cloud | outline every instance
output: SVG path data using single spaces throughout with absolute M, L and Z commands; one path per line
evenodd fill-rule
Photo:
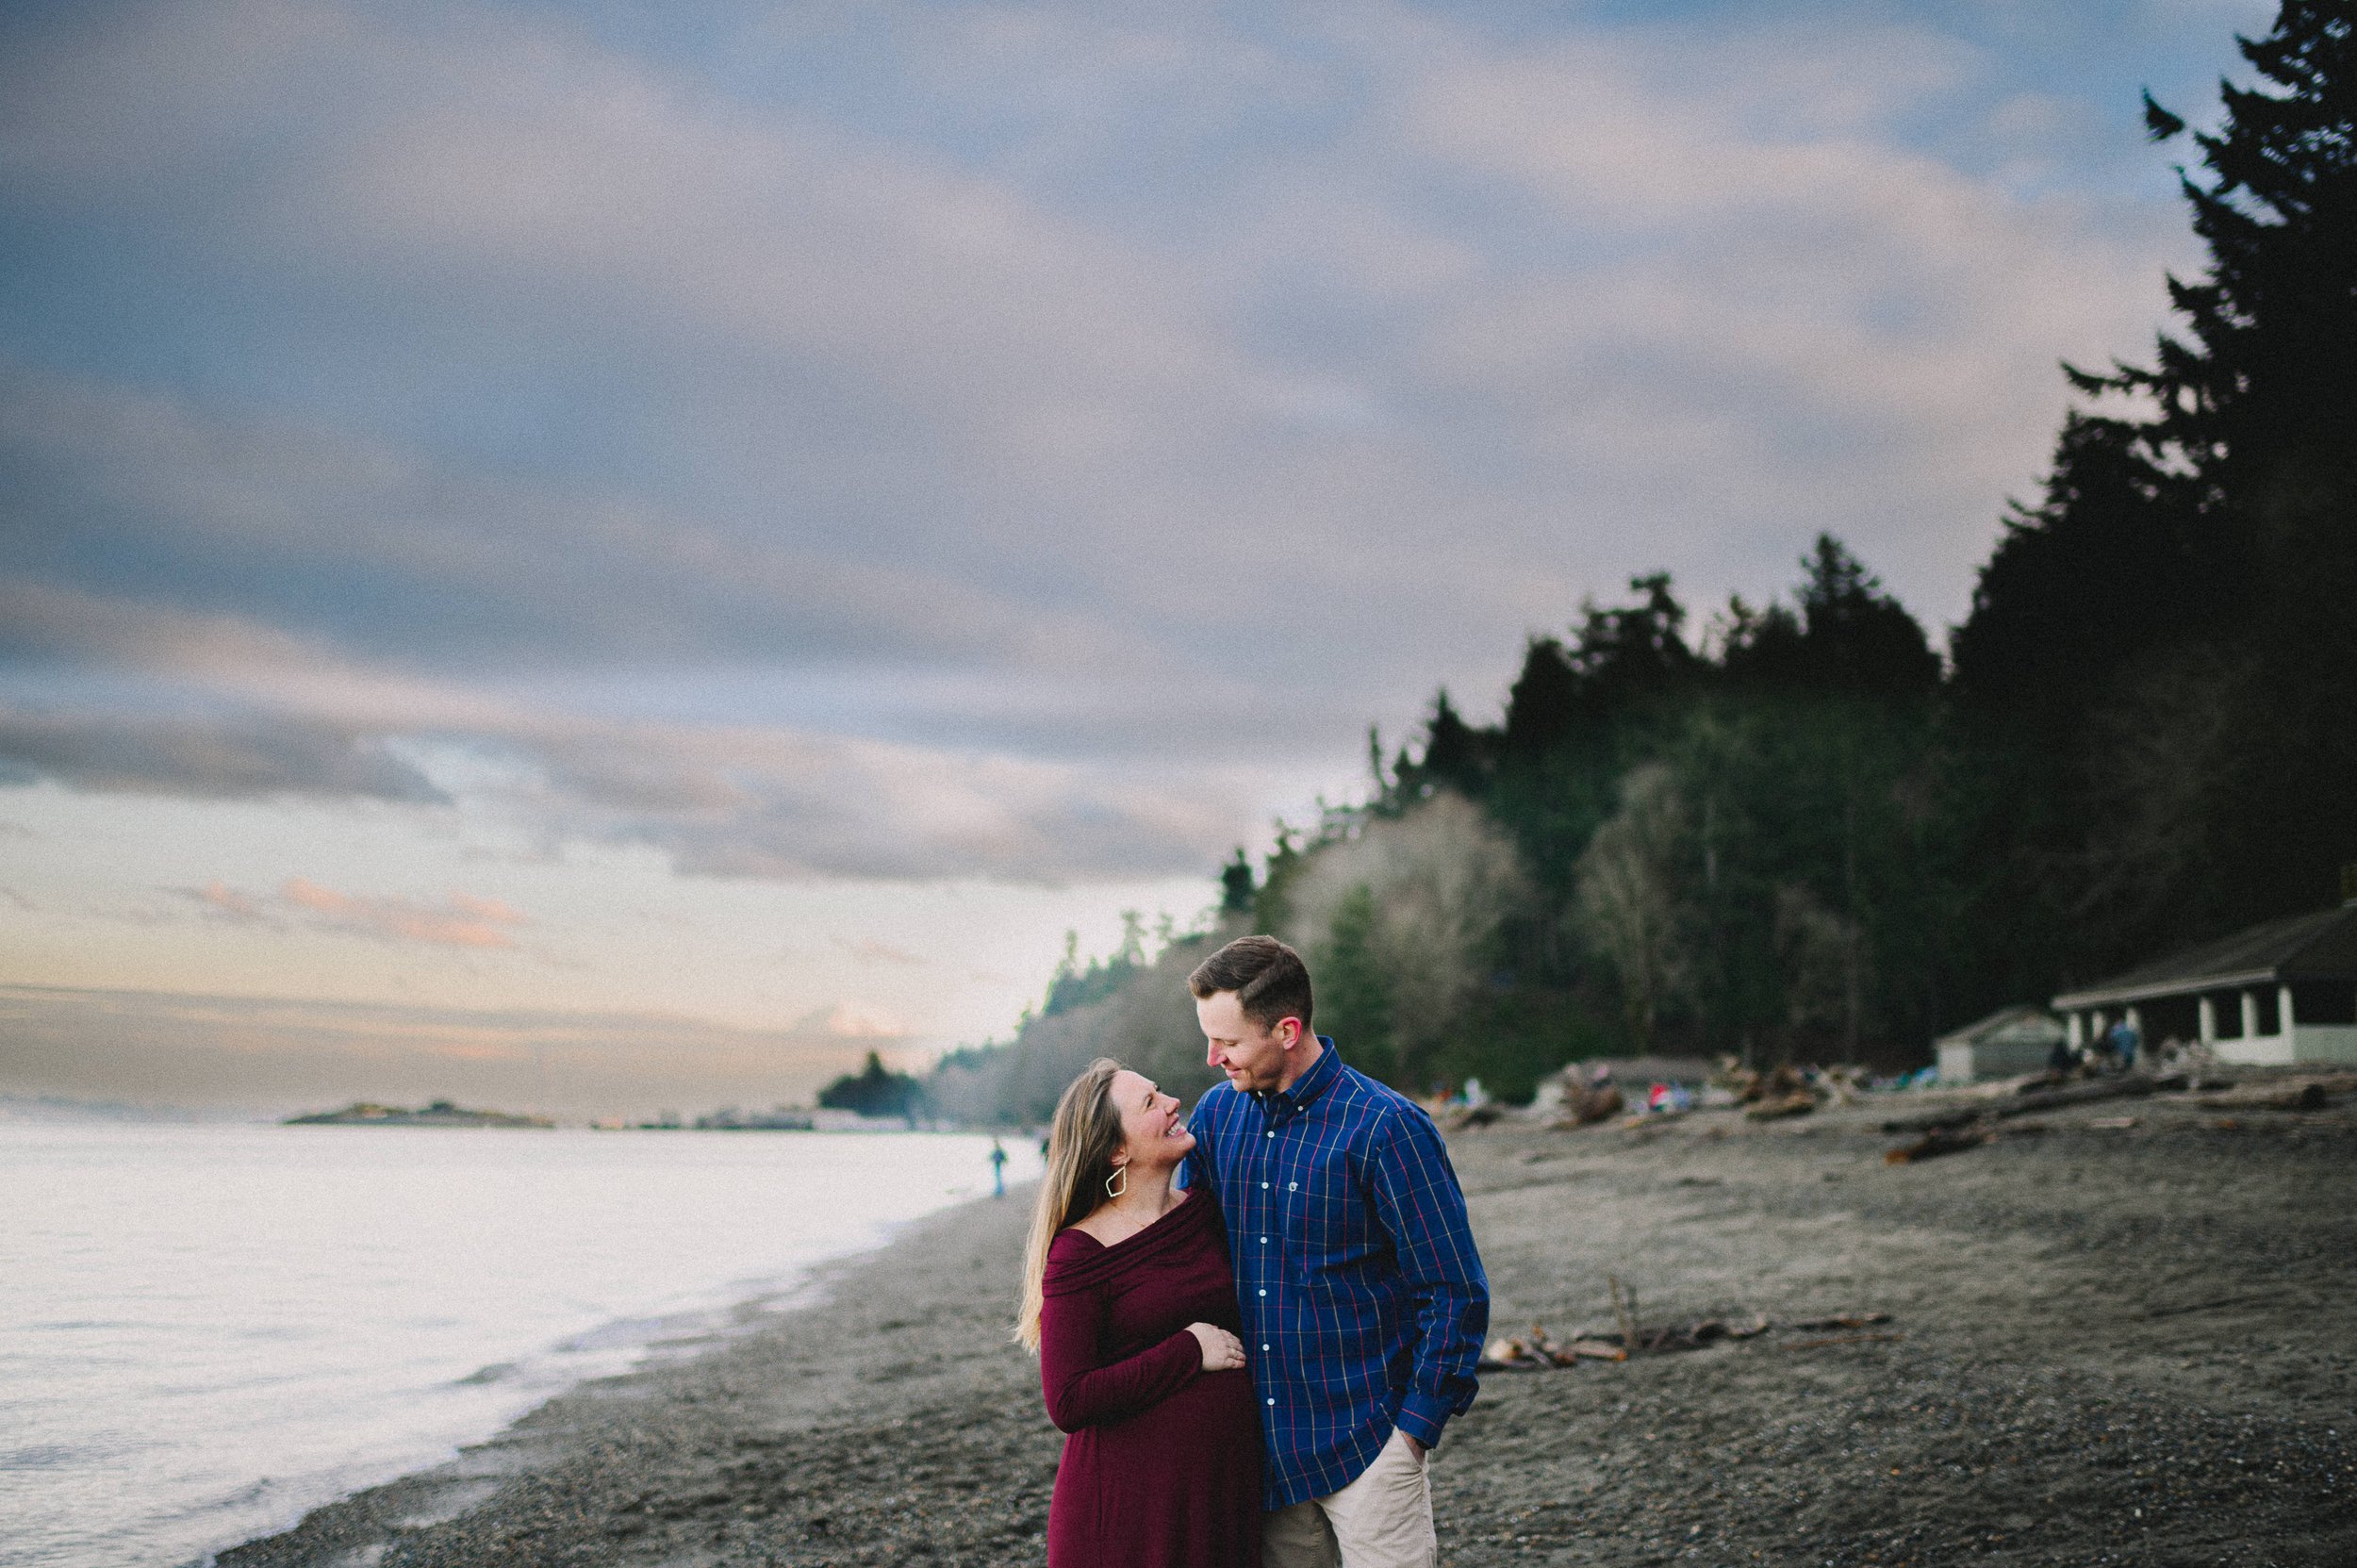
M 553 743 L 546 753 L 550 808 L 597 835 L 635 838 L 659 845 L 686 871 L 725 876 L 790 877 L 827 872 L 892 878 L 984 875 L 1038 881 L 1194 868 L 1216 851 L 1231 822 L 1233 794 L 1186 788 L 1110 768 L 776 731 L 651 728 L 621 733 L 630 744 L 608 749 L 600 731 L 578 731 Z
M 346 893 L 301 877 L 288 879 L 272 895 L 258 895 L 239 890 L 217 879 L 201 887 L 171 890 L 197 905 L 206 916 L 239 923 L 281 926 L 298 918 L 317 929 L 360 935 L 383 941 L 457 949 L 513 949 L 517 931 L 531 924 L 529 917 L 503 901 L 454 891 L 438 902 L 390 896 L 362 896 Z
M 906 1059 L 907 1037 L 872 1011 L 849 1002 L 769 1030 L 745 1029 L 661 1015 L 466 1010 L 0 984 L 0 1092 L 250 1107 L 275 1112 L 331 1107 L 360 1098 L 412 1104 L 437 1098 L 581 1116 L 801 1100 L 880 1047 L 889 1059 Z
M 879 1008 L 841 1002 L 814 1011 L 796 1021 L 789 1033 L 797 1039 L 888 1043 L 905 1040 L 909 1032 L 889 1014 Z
M 224 715 L 212 717 L 34 711 L 0 703 L 0 778 L 52 777 L 91 791 L 171 794 L 229 800 L 284 795 L 431 802 L 444 799 L 423 777 L 390 752 L 383 742 L 295 716 Z
M 260 923 L 268 918 L 260 900 L 229 887 L 217 878 L 201 888 L 180 890 L 210 914 L 239 923 Z
M 91 789 L 246 799 L 289 794 L 505 814 L 543 838 L 651 843 L 708 875 L 1081 878 L 1209 867 L 1295 782 L 1354 779 L 1367 720 L 1399 730 L 1432 688 L 1501 690 L 1524 631 L 1562 625 L 1583 595 L 1667 565 L 1692 599 L 1777 590 L 1816 529 L 1839 532 L 1927 618 L 1959 615 L 2006 496 L 2034 479 L 2064 401 L 2053 360 L 2136 350 L 2184 241 L 2162 158 L 2135 140 L 2133 74 L 2051 80 L 2025 37 L 2093 50 L 2067 20 L 1887 7 L 1690 8 L 1510 27 L 1488 13 L 1394 4 L 1135 14 L 1055 3 L 882 10 L 856 41 L 803 11 L 713 16 L 701 38 L 632 47 L 584 15 L 248 0 L 207 8 L 71 8 L 7 22 L 0 213 L 28 243 L 11 283 L 23 304 L 0 348 L 0 767 Z M 2137 40 L 2184 26 L 2129 8 Z
M 872 938 L 862 938 L 854 942 L 838 935 L 831 938 L 834 945 L 863 962 L 907 967 L 920 967 L 928 965 L 928 960 L 902 948 Z
M 292 878 L 280 888 L 278 897 L 285 902 L 310 913 L 326 928 L 382 938 L 456 948 L 502 949 L 514 947 L 513 929 L 529 923 L 526 916 L 498 900 L 453 894 L 441 907 L 391 897 L 358 897 L 328 888 L 302 878 Z
M 0 551 L 18 569 L 9 587 L 30 618 L 8 638 L 21 648 L 138 652 L 167 639 L 219 661 L 322 636 L 354 652 L 398 652 L 425 662 L 540 655 L 590 661 L 872 656 L 1023 661 L 1039 656 L 1116 655 L 1121 641 L 1085 612 L 1049 616 L 907 553 L 872 560 L 710 513 L 698 497 L 668 507 L 593 484 L 517 485 L 353 433 L 320 430 L 297 419 L 206 412 L 169 397 L 0 362 L 0 449 L 16 481 L 0 513 L 22 529 Z M 68 616 L 75 592 L 143 600 L 182 597 L 171 623 L 80 625 Z
M 485 807 L 562 836 L 658 845 L 690 873 L 758 877 L 840 874 L 888 877 L 992 875 L 1034 881 L 1197 867 L 1229 839 L 1242 784 L 1202 771 L 1178 782 L 1118 762 L 1068 762 L 960 747 L 914 745 L 778 724 L 661 722 L 581 713 L 358 657 L 230 616 L 206 616 L 22 582 L 0 587 L 8 634 L 34 660 L 71 661 L 48 689 L 64 715 L 0 708 L 0 765 L 91 788 L 223 799 L 321 794 Z

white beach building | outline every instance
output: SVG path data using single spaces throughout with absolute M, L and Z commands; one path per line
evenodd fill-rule
M 2357 1065 L 2357 898 L 2337 908 L 2254 927 L 2053 999 L 2074 1045 L 2090 1042 L 2124 1015 L 2151 1046 L 2169 1038 L 2205 1043 L 2224 1061 L 2247 1064 L 2321 1063 Z

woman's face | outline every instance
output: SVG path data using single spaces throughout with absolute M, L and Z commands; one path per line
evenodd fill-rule
M 1160 1091 L 1151 1081 L 1136 1072 L 1125 1069 L 1114 1076 L 1109 1093 L 1120 1114 L 1124 1142 L 1115 1157 L 1118 1164 L 1126 1154 L 1128 1163 L 1139 1171 L 1173 1167 L 1196 1143 L 1180 1120 L 1178 1098 Z

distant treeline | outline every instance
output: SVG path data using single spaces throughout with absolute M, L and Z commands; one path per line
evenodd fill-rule
M 1320 1023 L 1354 1064 L 1417 1091 L 1475 1078 L 1511 1097 L 1564 1060 L 1625 1049 L 1914 1065 L 1944 1029 L 2239 925 L 2330 903 L 2357 846 L 2357 5 L 2291 2 L 2267 38 L 2242 45 L 2265 87 L 2224 91 L 2224 115 L 2184 189 L 2211 259 L 2204 277 L 2169 283 L 2182 325 L 2145 365 L 2065 372 L 2085 402 L 2066 419 L 2041 498 L 2013 510 L 1943 662 L 1918 621 L 1838 539 L 1819 536 L 1788 603 L 1730 602 L 1697 628 L 1665 573 L 1635 580 L 1625 602 L 1585 605 L 1566 635 L 1530 638 L 1497 726 L 1471 725 L 1442 690 L 1413 740 L 1388 756 L 1370 734 L 1370 798 L 1280 836 L 1265 864 L 1227 867 L 1218 925 L 1146 953 L 1139 931 L 1110 959 L 1066 964 L 1014 1041 L 949 1056 L 927 1084 L 940 1113 L 1035 1121 L 1082 1060 L 1106 1050 L 1182 1089 L 1206 1081 L 1182 977 L 1212 942 L 1250 928 L 1284 934 L 1311 958 Z M 2184 122 L 2147 100 L 2155 139 L 2185 135 Z
M 876 1050 L 867 1051 L 861 1072 L 837 1077 L 817 1094 L 817 1104 L 823 1109 L 849 1111 L 865 1116 L 881 1118 L 916 1115 L 922 1112 L 926 1100 L 921 1084 L 912 1076 L 886 1067 Z

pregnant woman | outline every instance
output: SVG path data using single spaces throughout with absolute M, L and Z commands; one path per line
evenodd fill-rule
M 1172 1176 L 1195 1141 L 1178 1119 L 1179 1102 L 1139 1074 L 1100 1058 L 1069 1085 L 1059 1101 L 1027 1254 L 1016 1338 L 1039 1351 L 1047 1414 L 1068 1435 L 1054 1486 L 1048 1527 L 1048 1568 L 1256 1568 L 1260 1561 L 1261 1440 L 1220 1216 L 1207 1197 L 1173 1190 Z

